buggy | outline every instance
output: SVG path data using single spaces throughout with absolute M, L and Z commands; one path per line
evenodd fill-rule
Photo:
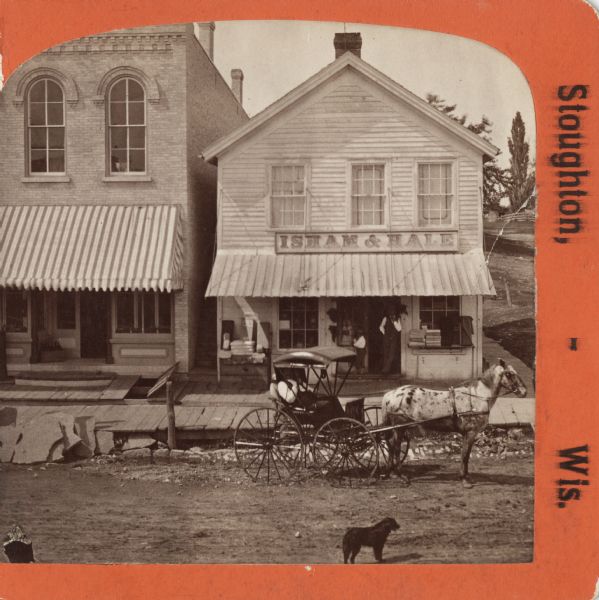
M 374 406 L 364 409 L 364 397 L 348 400 L 343 407 L 339 395 L 353 366 L 356 356 L 354 350 L 334 347 L 316 347 L 288 352 L 273 361 L 274 375 L 269 390 L 274 406 L 256 408 L 243 416 L 237 426 L 234 436 L 235 454 L 240 465 L 254 481 L 284 481 L 293 477 L 301 467 L 311 467 L 320 475 L 334 479 L 372 478 L 389 457 L 386 432 L 390 429 L 380 424 L 381 408 Z M 400 452 L 400 461 L 406 458 L 409 442 L 408 435 Z

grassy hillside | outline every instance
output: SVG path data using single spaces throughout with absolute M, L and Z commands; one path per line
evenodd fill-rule
M 489 267 L 497 292 L 497 298 L 485 299 L 483 323 L 485 334 L 496 340 L 505 348 L 529 366 L 533 367 L 535 351 L 535 287 L 534 256 L 524 247 L 520 253 L 516 253 L 514 247 L 505 248 L 498 244 L 490 258 Z M 508 303 L 507 288 L 511 298 L 511 307 Z

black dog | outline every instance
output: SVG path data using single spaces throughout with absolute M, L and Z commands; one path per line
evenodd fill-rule
M 375 559 L 379 562 L 383 562 L 383 558 L 382 554 L 384 545 L 390 532 L 399 529 L 399 525 L 394 518 L 385 518 L 374 526 L 348 529 L 343 538 L 343 547 L 344 563 L 347 563 L 349 557 L 351 563 L 355 563 L 355 558 L 359 552 L 362 546 L 368 546 L 373 548 Z

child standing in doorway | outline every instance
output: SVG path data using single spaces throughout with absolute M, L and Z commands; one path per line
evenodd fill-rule
M 356 363 L 355 361 L 356 369 L 358 374 L 363 374 L 365 370 L 366 340 L 363 332 L 361 329 L 357 329 L 353 341 L 353 346 L 356 352 Z

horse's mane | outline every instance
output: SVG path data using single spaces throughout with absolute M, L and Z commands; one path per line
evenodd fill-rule
M 495 374 L 495 370 L 499 363 L 494 363 L 489 366 L 477 380 L 481 382 L 488 388 L 492 389 L 494 382 Z
M 489 388 L 492 389 L 494 382 L 495 373 L 495 369 L 500 363 L 493 363 L 484 371 L 482 375 L 477 378 L 466 381 L 456 387 L 476 387 L 479 381 Z

